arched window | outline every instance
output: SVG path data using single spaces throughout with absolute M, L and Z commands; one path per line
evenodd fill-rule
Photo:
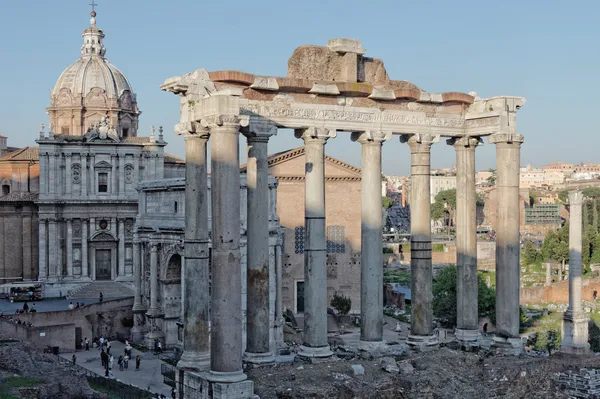
M 10 194 L 11 190 L 11 188 L 9 184 L 3 184 L 2 187 L 2 196 L 5 196 Z
M 168 262 L 166 275 L 166 279 L 181 279 L 181 271 L 182 259 L 179 254 L 173 254 Z

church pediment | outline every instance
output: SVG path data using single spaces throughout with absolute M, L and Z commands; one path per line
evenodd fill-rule
M 96 169 L 97 168 L 112 168 L 112 165 L 105 161 L 100 161 L 102 162 L 99 162 L 94 165 Z
M 96 242 L 112 242 L 117 241 L 115 237 L 109 233 L 105 231 L 102 231 L 92 236 L 90 240 Z

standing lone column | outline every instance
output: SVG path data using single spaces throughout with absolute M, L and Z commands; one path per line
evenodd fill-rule
M 198 123 L 192 134 L 185 130 L 186 156 L 185 218 L 185 234 L 184 243 L 185 259 L 183 273 L 183 353 L 177 365 L 179 369 L 199 370 L 204 371 L 210 369 L 209 325 L 210 319 L 209 271 L 208 196 L 207 165 L 207 143 L 209 139 L 209 129 L 201 129 Z
M 72 219 L 67 219 L 67 230 L 66 247 L 67 245 L 66 251 L 67 273 L 67 278 L 73 278 L 73 238 Z
M 386 137 L 382 132 L 369 131 L 362 133 L 356 133 L 352 134 L 352 140 L 362 144 L 362 173 L 361 180 L 362 184 L 361 231 L 361 331 L 359 348 L 366 350 L 376 350 L 378 346 L 383 345 L 383 256 L 382 251 L 383 245 L 382 234 L 383 224 L 381 186 L 381 158 L 382 144 Z
M 45 219 L 39 219 L 38 223 L 39 233 L 39 247 L 38 251 L 39 255 L 38 264 L 38 281 L 45 281 L 48 275 L 48 265 L 47 258 L 48 260 L 47 245 L 47 228 Z
M 310 128 L 295 131 L 295 137 L 304 139 L 305 149 L 305 222 L 304 271 L 304 323 L 303 344 L 298 355 L 306 357 L 327 357 L 332 355 L 327 338 L 327 284 L 326 261 L 326 223 L 325 192 L 324 147 L 328 139 L 335 136 L 335 132 L 322 128 Z
M 125 219 L 119 217 L 118 222 L 118 241 L 119 239 L 118 246 L 118 278 L 123 279 L 125 276 Z
M 233 383 L 247 380 L 242 368 L 242 325 L 240 227 L 241 220 L 239 211 L 240 206 L 239 135 L 240 121 L 238 115 L 218 115 L 202 121 L 211 126 L 211 193 L 212 215 L 212 265 L 211 310 L 211 337 L 210 372 L 208 377 L 211 381 Z
M 133 261 L 134 283 L 134 303 L 132 308 L 134 315 L 134 325 L 132 329 L 132 337 L 135 343 L 142 340 L 144 331 L 143 324 L 143 314 L 146 310 L 142 301 L 142 291 L 141 258 L 139 236 L 135 233 L 134 237 L 133 250 Z
M 512 133 L 498 133 L 489 137 L 489 142 L 496 145 L 497 183 L 496 263 L 496 336 L 493 344 L 499 349 L 518 354 L 522 349 L 522 343 L 519 337 L 520 315 L 520 214 L 519 191 L 520 161 L 520 147 L 523 141 L 523 135 Z
M 477 224 L 476 213 L 477 201 L 475 179 L 475 150 L 480 142 L 479 138 L 465 136 L 463 137 L 448 139 L 448 144 L 454 146 L 456 151 L 456 236 L 457 258 L 457 280 L 456 284 L 457 308 L 457 327 L 455 333 L 459 342 L 466 344 L 473 344 L 477 342 L 479 336 L 478 325 L 478 285 L 477 262 Z
M 425 134 L 401 135 L 401 142 L 407 142 L 411 151 L 411 188 L 410 192 L 411 242 L 411 295 L 412 299 L 411 332 L 408 337 L 407 344 L 415 346 L 433 346 L 438 344 L 437 338 L 433 333 L 432 282 L 431 235 L 430 171 L 430 150 L 432 144 L 439 141 L 439 136 Z
M 147 315 L 149 323 L 149 332 L 145 335 L 146 346 L 149 348 L 154 348 L 155 341 L 164 341 L 164 334 L 162 331 L 160 323 L 164 315 L 162 309 L 159 308 L 158 303 L 158 245 L 155 243 L 150 243 L 150 307 L 147 312 Z
M 581 191 L 569 191 L 569 198 L 570 213 L 569 226 L 569 306 L 564 315 L 562 329 L 562 334 L 561 351 L 569 353 L 589 353 L 588 330 L 589 315 L 583 310 L 582 303 L 582 214 L 583 195 Z
M 273 353 L 270 349 L 269 289 L 269 195 L 268 172 L 268 143 L 270 136 L 277 132 L 277 127 L 273 124 L 251 124 L 244 133 L 247 138 L 248 150 L 247 171 L 247 321 L 247 328 L 246 351 L 243 359 L 251 363 L 269 363 L 274 361 Z

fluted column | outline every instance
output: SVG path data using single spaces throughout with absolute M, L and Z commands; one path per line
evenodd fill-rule
M 118 246 L 118 278 L 124 278 L 125 276 L 125 218 L 118 218 L 118 241 L 119 239 Z
M 89 278 L 89 266 L 88 243 L 89 234 L 88 229 L 88 225 L 89 221 L 83 218 L 81 221 L 82 230 L 81 228 L 82 233 L 81 238 L 81 278 Z M 82 171 L 82 177 L 84 174 Z
M 362 189 L 361 224 L 361 329 L 359 348 L 367 350 L 371 350 L 383 343 L 383 257 L 382 250 L 383 246 L 382 237 L 383 222 L 382 211 L 381 180 L 382 167 L 381 162 L 382 143 L 386 139 L 386 135 L 380 131 L 369 131 L 361 133 L 353 133 L 352 140 L 360 142 L 362 148 L 361 181 Z
M 254 363 L 266 363 L 274 361 L 273 354 L 270 350 L 269 290 L 269 195 L 267 150 L 269 137 L 277 132 L 277 127 L 273 124 L 251 124 L 244 133 L 247 138 L 248 150 L 247 173 L 247 332 L 245 360 Z
M 455 333 L 458 340 L 463 343 L 476 343 L 479 337 L 478 322 L 478 285 L 477 262 L 477 225 L 476 214 L 477 198 L 475 180 L 475 150 L 481 140 L 474 137 L 464 136 L 448 139 L 448 144 L 454 146 L 456 153 L 456 238 L 457 258 L 457 279 L 456 283 L 457 297 L 457 327 Z
M 582 304 L 582 232 L 583 228 L 582 224 L 582 213 L 583 195 L 581 191 L 569 191 L 569 198 L 570 215 L 569 220 L 569 305 L 563 317 L 561 351 L 569 353 L 589 353 L 588 332 L 589 315 L 584 311 Z
M 72 219 L 67 219 L 66 222 L 67 226 L 66 251 L 67 273 L 67 278 L 73 278 L 73 236 Z
M 118 154 L 119 171 L 118 172 L 119 195 L 124 195 L 125 191 L 125 154 Z
M 60 275 L 59 271 L 63 268 L 59 264 L 59 258 L 58 254 L 59 250 L 58 246 L 59 244 L 59 234 L 57 226 L 57 219 L 52 218 L 48 220 L 48 242 L 49 240 L 48 249 L 48 277 L 55 280 Z
M 322 128 L 309 128 L 295 131 L 296 137 L 304 139 L 305 149 L 305 235 L 304 258 L 304 326 L 303 343 L 299 355 L 307 357 L 327 357 L 332 355 L 327 338 L 327 304 L 326 235 L 325 172 L 325 155 L 324 148 L 327 141 L 330 137 L 335 137 L 335 132 Z
M 508 350 L 518 352 L 523 348 L 519 336 L 520 314 L 520 210 L 521 206 L 519 197 L 520 167 L 520 147 L 523 140 L 523 135 L 511 133 L 497 133 L 489 137 L 489 142 L 496 145 L 496 152 L 497 178 L 496 182 L 497 192 L 496 254 L 496 335 L 495 344 L 499 347 L 504 347 Z
M 53 153 L 49 153 L 48 156 L 49 160 L 48 165 L 49 163 L 48 176 L 48 193 L 52 195 L 58 191 L 56 186 L 57 182 L 56 178 L 57 174 L 56 171 L 58 170 L 56 167 L 56 159 L 59 154 Z
M 133 253 L 133 262 L 134 284 L 134 303 L 132 308 L 134 315 L 134 325 L 132 329 L 132 337 L 134 342 L 138 342 L 142 339 L 144 331 L 143 322 L 143 314 L 146 310 L 143 304 L 142 297 L 142 284 L 141 261 L 141 247 L 138 235 L 134 234 Z
M 410 206 L 411 228 L 411 301 L 412 305 L 411 320 L 411 332 L 408 337 L 407 344 L 415 346 L 428 346 L 437 345 L 437 337 L 433 334 L 432 281 L 431 236 L 430 170 L 430 152 L 432 144 L 439 142 L 439 136 L 427 134 L 401 135 L 401 142 L 407 142 L 411 151 L 411 197 Z
M 39 265 L 38 270 L 38 280 L 43 281 L 47 280 L 48 274 L 48 264 L 47 241 L 47 227 L 45 219 L 38 219 L 39 237 L 38 260 Z
M 72 188 L 72 154 L 68 153 L 65 156 L 65 192 L 66 196 L 70 197 L 73 195 Z
M 240 119 L 235 115 L 221 115 L 208 118 L 202 122 L 210 127 L 211 141 L 211 193 L 212 215 L 212 275 L 211 310 L 211 332 L 210 381 L 237 382 L 245 380 L 246 376 L 242 370 L 242 324 L 240 230 L 240 204 L 239 137 Z M 233 99 L 223 98 L 223 101 L 233 101 Z
M 209 129 L 201 128 L 198 123 L 194 132 L 180 132 L 185 135 L 186 151 L 185 223 L 185 236 L 184 241 L 185 261 L 183 267 L 183 279 L 182 283 L 183 291 L 183 353 L 177 365 L 179 369 L 204 370 L 210 369 L 210 347 L 209 343 L 210 303 L 209 287 L 210 281 L 209 260 L 208 207 L 209 203 L 207 173 L 207 143 L 209 139 Z
M 147 313 L 153 313 L 151 314 L 159 313 L 158 300 L 158 248 L 156 243 L 150 243 L 150 307 Z
M 86 154 L 81 154 L 81 170 L 80 174 L 81 178 L 81 196 L 83 197 L 87 196 L 88 190 L 88 172 L 87 159 L 88 155 Z

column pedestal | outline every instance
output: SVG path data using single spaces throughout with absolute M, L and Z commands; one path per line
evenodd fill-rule
M 183 382 L 183 399 L 229 399 L 233 398 L 240 399 L 256 399 L 259 397 L 254 394 L 254 382 L 246 379 L 240 380 L 231 375 L 218 375 L 221 373 L 185 371 Z
M 584 311 L 573 313 L 567 311 L 564 315 L 562 326 L 562 338 L 560 351 L 565 353 L 578 354 L 590 353 L 590 346 L 588 342 L 588 337 L 589 315 Z

